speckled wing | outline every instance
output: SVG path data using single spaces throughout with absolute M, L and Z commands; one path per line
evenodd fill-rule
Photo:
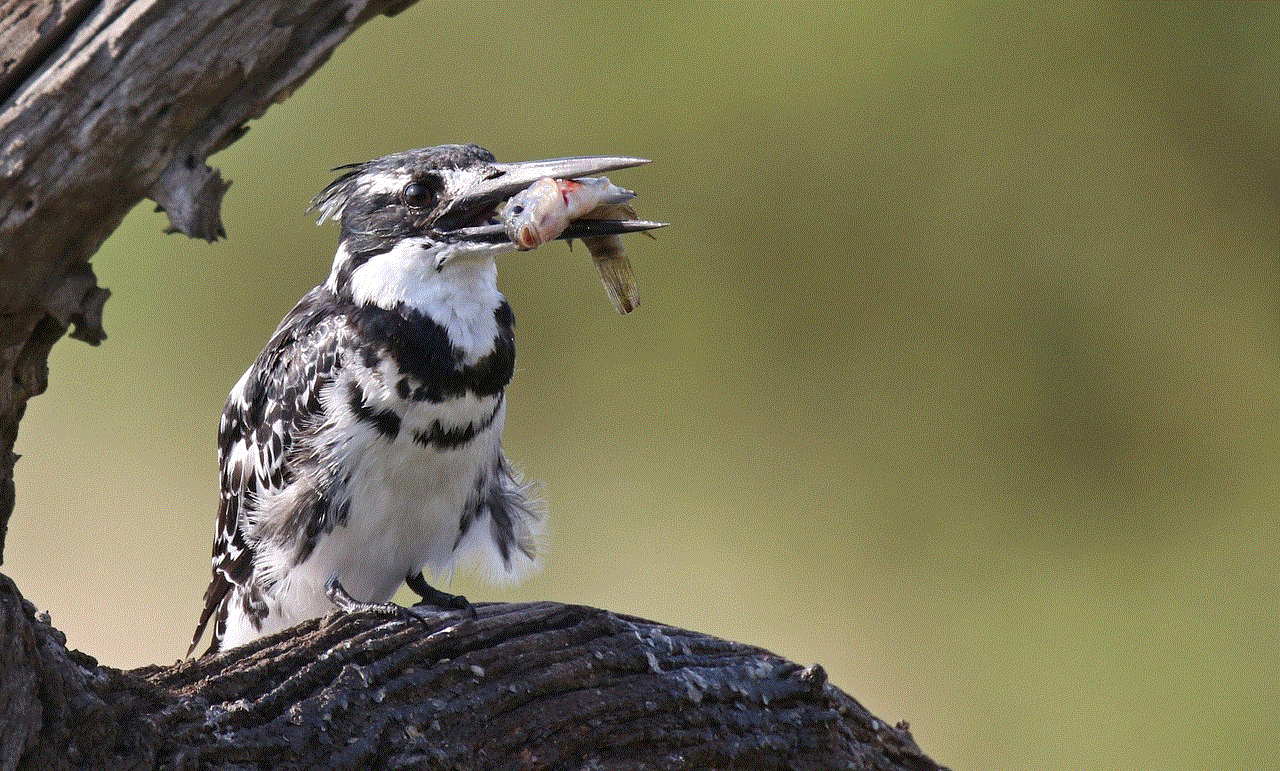
M 334 324 L 319 288 L 306 295 L 283 321 L 262 353 L 230 393 L 219 427 L 220 502 L 212 558 L 214 575 L 205 595 L 205 603 L 190 647 L 193 651 L 211 618 L 215 619 L 211 651 L 216 649 L 224 633 L 228 602 L 233 600 L 232 588 L 240 587 L 250 592 L 244 602 L 260 601 L 253 586 L 255 534 L 250 531 L 250 518 L 259 502 L 282 491 L 294 481 L 295 449 L 300 439 L 312 431 L 323 410 L 320 394 L 333 381 L 338 346 L 326 345 Z M 311 512 L 290 512 L 290 517 L 323 514 L 316 509 L 327 502 L 313 497 L 307 501 Z

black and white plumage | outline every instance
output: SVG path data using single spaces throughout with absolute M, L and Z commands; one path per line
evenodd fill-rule
M 212 652 L 232 647 L 333 610 L 336 586 L 359 603 L 385 603 L 406 581 L 427 600 L 456 599 L 428 587 L 422 573 L 444 576 L 470 562 L 491 578 L 518 581 L 537 567 L 541 516 L 502 453 L 501 435 L 515 354 L 512 310 L 497 287 L 495 256 L 513 248 L 494 216 L 501 201 L 543 176 L 574 177 L 645 163 L 635 158 L 581 158 L 504 165 L 476 145 L 451 145 L 405 152 L 350 167 L 312 202 L 322 217 L 339 221 L 342 232 L 330 275 L 286 316 L 262 353 L 231 391 L 219 428 L 220 504 L 213 553 L 213 574 L 192 647 L 213 620 Z M 586 221 L 565 231 L 562 238 L 648 229 L 656 223 Z

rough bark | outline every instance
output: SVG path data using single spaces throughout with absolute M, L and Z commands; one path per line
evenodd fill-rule
M 338 613 L 222 655 L 128 672 L 113 671 L 64 646 L 60 635 L 25 605 L 0 617 L 0 666 L 27 676 L 0 679 L 0 706 L 10 714 L 0 734 L 0 768 L 163 768 L 269 768 L 608 769 L 858 769 L 926 771 L 939 768 L 918 749 L 905 726 L 888 726 L 828 682 L 820 666 L 800 667 L 761 649 L 591 608 L 542 603 L 480 605 L 474 622 L 453 614 L 426 623 Z M 0 593 L 16 599 L 13 584 L 0 576 Z
M 128 672 L 113 670 L 76 651 L 0 574 L 0 768 L 188 769 L 423 767 L 457 769 L 934 769 L 903 727 L 888 726 L 828 683 L 820 667 L 802 668 L 762 650 L 595 609 L 552 604 L 480 606 L 477 620 L 441 617 L 431 624 L 340 613 L 218 656 Z M 0 0 L 0 559 L 13 502 L 13 446 L 26 401 L 46 388 L 48 350 L 66 332 L 93 345 L 105 339 L 100 313 L 109 293 L 98 286 L 88 260 L 134 204 L 151 197 L 168 213 L 173 230 L 210 241 L 223 235 L 218 206 L 228 186 L 204 159 L 244 134 L 244 124 L 293 92 L 360 23 L 411 4 L 403 0 L 217 3 L 213 2 Z
M 131 208 L 146 197 L 167 211 L 172 230 L 211 241 L 223 234 L 218 208 L 228 185 L 204 160 L 244 134 L 246 123 L 292 93 L 350 33 L 376 14 L 397 12 L 413 0 L 259 0 L 252 2 L 129 0 L 60 3 L 56 0 L 0 0 L 0 401 L 0 556 L 13 503 L 13 448 L 26 400 L 45 389 L 47 352 L 65 329 L 74 325 L 73 336 L 95 345 L 105 338 L 100 314 L 108 292 L 98 287 L 88 260 Z

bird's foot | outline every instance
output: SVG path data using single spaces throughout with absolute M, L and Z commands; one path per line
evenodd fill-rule
M 369 613 L 391 619 L 412 623 L 424 624 L 437 619 L 428 614 L 420 612 L 416 607 L 407 607 L 391 602 L 382 603 L 362 602 L 354 599 L 341 584 L 335 575 L 325 585 L 325 596 L 340 610 L 347 613 Z
M 471 619 L 478 618 L 475 608 L 464 596 L 451 594 L 432 587 L 426 581 L 422 573 L 406 577 L 406 583 L 410 589 L 419 595 L 421 599 L 413 605 L 415 609 L 420 608 L 424 610 L 431 608 L 443 610 L 455 610 L 462 611 Z
M 395 603 L 388 602 L 384 603 L 362 602 L 357 600 L 349 594 L 336 575 L 326 581 L 325 594 L 335 607 L 347 613 L 365 612 L 385 616 L 404 618 L 411 616 L 406 608 Z
M 417 582 L 410 580 L 410 586 L 424 598 L 410 608 L 392 602 L 378 603 L 358 601 L 347 592 L 336 575 L 326 581 L 325 594 L 335 607 L 347 613 L 369 613 L 392 619 L 425 624 L 439 620 L 442 614 L 458 610 L 466 612 L 473 620 L 476 616 L 474 607 L 463 597 L 446 593 L 428 586 L 421 576 L 416 576 Z M 415 583 L 433 593 L 425 596 Z

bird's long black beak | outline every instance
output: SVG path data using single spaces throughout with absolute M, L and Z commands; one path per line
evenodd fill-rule
M 476 222 L 495 213 L 503 201 L 543 178 L 570 179 L 599 175 L 606 172 L 648 164 L 649 160 L 635 157 L 589 156 L 513 163 L 492 163 L 490 172 L 449 201 L 436 217 L 435 231 L 446 240 L 499 243 L 510 241 L 501 223 Z M 629 219 L 625 220 L 576 220 L 557 238 L 570 239 L 645 231 L 663 227 L 666 223 Z

